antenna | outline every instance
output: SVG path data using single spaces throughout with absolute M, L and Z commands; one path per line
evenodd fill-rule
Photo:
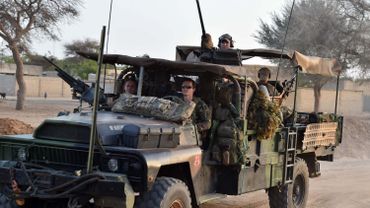
M 281 62 L 282 58 L 287 36 L 290 23 L 291 17 L 292 17 L 293 9 L 295 4 L 295 0 L 293 0 L 292 6 L 291 8 L 289 17 L 287 26 L 283 41 L 283 45 L 281 49 L 281 52 L 279 60 L 277 72 L 276 76 L 274 89 L 273 91 L 273 95 L 275 94 L 277 83 L 278 77 L 279 75 Z M 295 73 L 299 73 L 298 71 Z M 297 90 L 296 88 L 295 90 Z
M 107 38 L 105 48 L 105 53 L 108 54 L 109 42 L 110 32 L 111 18 L 112 14 L 112 10 L 113 0 L 110 1 L 110 6 L 108 20 L 107 34 Z M 105 89 L 106 73 L 107 68 L 107 64 L 105 64 L 104 67 L 104 71 L 103 86 L 104 91 Z
M 107 33 L 107 37 L 105 53 L 107 54 L 108 52 L 109 44 L 110 32 L 111 20 L 112 12 L 113 0 L 111 0 L 110 3 L 110 7 L 108 21 Z
M 94 96 L 93 110 L 91 127 L 90 136 L 89 148 L 87 166 L 87 173 L 91 173 L 93 168 L 94 150 L 95 144 L 97 139 L 96 125 L 97 115 L 97 111 L 99 103 L 99 89 L 101 66 L 103 61 L 103 57 L 104 53 L 103 54 L 105 38 L 106 27 L 104 25 L 102 28 L 100 42 L 100 47 L 98 59 L 98 69 L 96 73 L 95 91 Z

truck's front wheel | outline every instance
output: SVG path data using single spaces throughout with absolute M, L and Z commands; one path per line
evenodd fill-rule
M 174 178 L 168 177 L 161 177 L 157 179 L 152 188 L 152 190 L 146 193 L 142 196 L 136 199 L 135 206 L 137 208 L 144 208 L 148 207 L 157 208 L 191 208 L 191 199 L 189 190 L 186 184 L 182 181 Z
M 279 188 L 277 187 L 270 188 L 268 192 L 270 208 L 302 208 L 306 207 L 307 200 L 308 196 L 309 184 L 308 179 L 309 181 L 309 175 L 307 165 L 304 160 L 299 158 L 296 162 L 295 167 L 294 165 L 293 183 Z

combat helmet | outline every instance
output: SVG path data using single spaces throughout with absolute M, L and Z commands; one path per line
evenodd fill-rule
M 230 47 L 233 48 L 234 46 L 233 42 L 234 44 L 234 42 L 232 38 L 232 36 L 227 33 L 225 34 L 224 34 L 219 37 L 218 46 L 219 47 L 221 47 L 221 44 L 222 40 L 227 39 L 230 43 Z

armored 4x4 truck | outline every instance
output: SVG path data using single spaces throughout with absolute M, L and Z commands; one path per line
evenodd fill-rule
M 318 160 L 332 161 L 335 148 L 341 141 L 343 118 L 335 114 L 318 114 L 297 112 L 294 106 L 290 114 L 283 113 L 279 106 L 261 97 L 256 83 L 247 76 L 248 72 L 240 64 L 240 57 L 246 58 L 256 56 L 271 58 L 283 58 L 291 61 L 296 69 L 294 77 L 283 86 L 283 91 L 292 93 L 291 88 L 297 90 L 297 74 L 302 73 L 319 73 L 325 75 L 333 75 L 334 60 L 305 56 L 297 52 L 283 54 L 274 50 L 245 50 L 215 51 L 212 55 L 211 63 L 184 61 L 191 48 L 177 47 L 178 61 L 172 61 L 161 59 L 108 54 L 103 56 L 103 63 L 128 65 L 121 75 L 132 74 L 138 77 L 138 95 L 121 95 L 115 102 L 112 108 L 101 105 L 97 113 L 95 150 L 92 158 L 93 162 L 92 171 L 87 171 L 89 148 L 89 138 L 93 120 L 91 108 L 45 120 L 31 135 L 0 136 L 0 207 L 115 207 L 186 208 L 195 207 L 220 195 L 237 195 L 263 189 L 268 193 L 271 208 L 293 207 L 305 207 L 308 195 L 309 177 L 320 176 L 320 165 Z M 190 77 L 197 81 L 196 94 L 207 104 L 212 116 L 212 127 L 206 132 L 199 133 L 196 126 L 190 118 L 195 105 L 182 102 L 178 95 L 183 77 Z M 267 109 L 274 113 L 274 117 L 262 112 L 265 119 L 261 119 L 256 115 Z M 97 60 L 97 54 L 81 53 L 86 57 Z M 235 65 L 215 64 L 222 62 Z M 258 108 L 263 105 L 268 108 Z

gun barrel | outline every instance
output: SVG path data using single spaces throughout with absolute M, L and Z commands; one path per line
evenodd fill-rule
M 44 56 L 43 58 L 49 63 L 56 68 L 53 68 L 58 72 L 58 76 L 61 78 L 70 85 L 70 87 L 74 89 L 76 91 L 81 94 L 84 93 L 87 88 L 89 88 L 89 86 L 85 83 L 79 80 L 74 78 L 58 66 L 49 59 L 48 58 Z
M 202 30 L 202 35 L 205 35 L 206 33 L 203 20 L 199 1 L 200 0 L 196 0 L 198 11 L 200 21 Z

